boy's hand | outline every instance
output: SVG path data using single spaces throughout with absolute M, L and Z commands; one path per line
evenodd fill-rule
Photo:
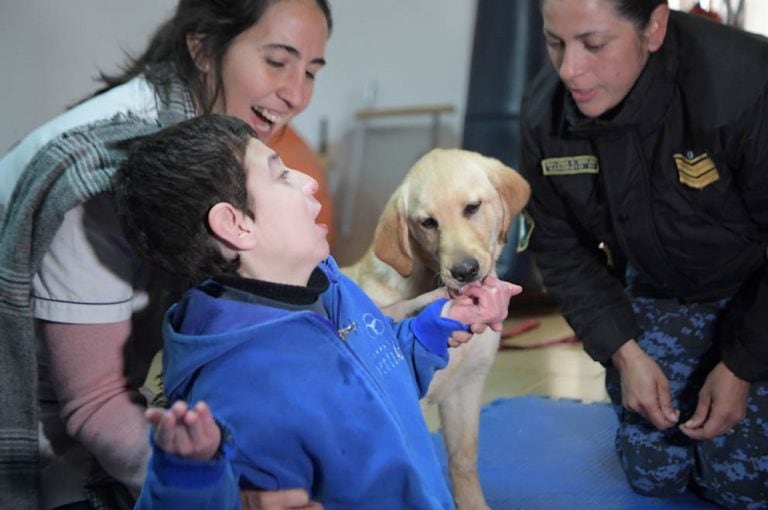
M 219 450 L 221 439 L 221 432 L 208 407 L 204 402 L 198 402 L 193 409 L 189 409 L 186 403 L 182 401 L 176 401 L 170 409 L 148 408 L 145 413 L 147 420 L 156 427 L 155 436 L 155 443 L 162 450 L 168 453 L 195 460 L 210 460 Z
M 244 510 L 292 510 L 296 509 L 307 510 L 323 510 L 323 505 L 317 502 L 311 501 L 307 492 L 303 489 L 292 489 L 273 491 L 247 490 L 241 491 L 240 495 L 241 505 Z
M 481 333 L 488 326 L 495 331 L 501 331 L 504 319 L 507 317 L 510 298 L 522 292 L 522 287 L 491 277 L 487 277 L 481 282 L 474 282 L 460 289 L 461 296 L 452 300 L 448 316 L 470 326 L 473 333 Z M 453 340 L 461 341 L 452 337 Z

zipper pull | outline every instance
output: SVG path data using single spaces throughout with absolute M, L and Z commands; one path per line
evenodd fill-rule
M 347 336 L 357 327 L 355 322 L 351 322 L 348 326 L 343 327 L 338 330 L 338 335 L 342 341 L 346 341 Z

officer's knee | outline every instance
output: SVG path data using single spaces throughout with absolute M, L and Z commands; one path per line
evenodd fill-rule
M 706 492 L 701 496 L 711 501 L 726 509 L 733 510 L 768 510 L 768 500 L 766 500 L 764 493 L 755 497 L 741 493 L 727 492 L 717 492 Z M 763 486 L 766 484 L 761 482 Z
M 718 479 L 698 480 L 701 485 L 700 489 L 703 497 L 716 503 L 724 508 L 732 510 L 768 510 L 768 488 L 763 477 L 733 479 L 722 477 Z
M 625 473 L 629 484 L 633 491 L 644 496 L 659 497 L 668 497 L 678 495 L 686 492 L 688 485 L 688 470 L 683 470 L 675 469 L 677 466 L 667 469 L 660 468 L 654 471 L 640 470 L 635 467 L 629 466 L 629 469 L 625 469 Z
M 721 436 L 715 440 L 703 442 L 698 445 L 697 456 L 698 460 L 695 481 L 704 497 L 715 502 L 725 508 L 731 509 L 768 510 L 768 464 L 765 460 L 768 456 L 768 442 L 765 433 L 768 427 L 754 431 L 750 422 L 744 422 L 740 427 L 741 434 Z
M 658 432 L 643 434 L 629 427 L 623 429 L 616 439 L 616 447 L 620 462 L 629 484 L 634 492 L 645 496 L 662 497 L 674 496 L 683 493 L 687 490 L 694 464 L 694 458 L 691 449 L 685 446 L 671 445 L 665 442 Z

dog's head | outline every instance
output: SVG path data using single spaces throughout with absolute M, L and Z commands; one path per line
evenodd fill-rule
M 529 185 L 516 171 L 497 160 L 474 152 L 456 149 L 433 149 L 414 164 L 388 202 L 377 225 L 373 246 L 375 255 L 405 277 L 411 276 L 415 259 L 440 278 L 449 289 L 456 289 L 470 282 L 495 273 L 495 264 L 505 242 L 511 221 L 524 207 L 530 195 Z

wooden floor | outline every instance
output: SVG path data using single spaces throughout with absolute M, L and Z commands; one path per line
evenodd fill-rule
M 557 398 L 577 399 L 585 402 L 608 401 L 604 386 L 604 369 L 599 363 L 592 361 L 584 351 L 581 343 L 564 343 L 538 347 L 532 346 L 572 336 L 573 332 L 561 316 L 555 312 L 542 315 L 522 315 L 507 320 L 506 327 L 514 326 L 531 319 L 537 320 L 539 325 L 502 343 L 512 343 L 521 348 L 500 350 L 487 380 L 483 405 L 499 398 L 527 395 L 539 395 Z M 436 406 L 426 406 L 424 412 L 431 430 L 437 430 L 439 423 Z

